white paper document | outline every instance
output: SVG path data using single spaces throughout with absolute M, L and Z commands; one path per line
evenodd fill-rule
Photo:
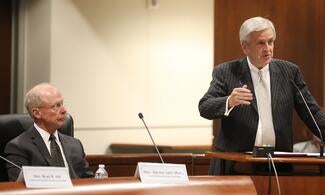
M 281 157 L 281 156 L 284 157 L 291 157 L 289 156 L 296 157 L 300 157 L 298 156 L 305 157 L 319 157 L 320 155 L 320 153 L 308 153 L 292 152 L 288 152 L 278 151 L 274 151 L 274 155 L 272 156 L 278 157 L 276 156 Z M 249 151 L 247 152 L 244 153 L 251 154 L 252 154 L 252 151 Z M 325 152 L 324 155 L 325 157 Z

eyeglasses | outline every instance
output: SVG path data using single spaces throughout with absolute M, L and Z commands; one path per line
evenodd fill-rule
M 58 111 L 59 110 L 63 107 L 64 107 L 64 103 L 63 102 L 59 102 L 51 106 L 40 106 L 36 108 L 43 108 L 50 109 L 54 111 Z

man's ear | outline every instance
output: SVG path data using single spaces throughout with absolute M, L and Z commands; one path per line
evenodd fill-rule
M 241 47 L 244 54 L 247 55 L 248 51 L 248 46 L 246 42 L 244 40 L 241 44 Z
M 37 108 L 32 108 L 32 113 L 34 118 L 36 119 L 40 119 L 41 117 L 41 113 L 39 109 Z

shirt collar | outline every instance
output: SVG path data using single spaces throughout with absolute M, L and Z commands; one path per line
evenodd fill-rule
M 35 123 L 34 122 L 34 126 L 41 136 L 44 141 L 48 141 L 50 137 L 51 134 L 49 133 L 45 130 L 40 127 Z M 57 129 L 53 134 L 55 136 L 56 140 L 59 140 L 58 135 Z
M 249 68 L 251 72 L 258 73 L 259 71 L 263 71 L 261 72 L 264 73 L 268 71 L 269 71 L 269 64 L 268 64 L 261 69 L 258 68 L 250 62 L 249 58 L 247 56 L 247 60 Z

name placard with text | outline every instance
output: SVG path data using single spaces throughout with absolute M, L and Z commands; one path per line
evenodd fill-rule
M 151 163 L 139 162 L 136 169 L 135 176 L 140 178 L 141 182 L 148 183 L 185 183 L 189 182 L 188 174 L 187 173 L 186 166 L 183 164 L 160 163 Z
M 37 166 L 23 166 L 22 169 L 22 174 L 27 188 L 68 188 L 73 187 L 69 174 L 68 168 L 66 167 L 57 167 Z

